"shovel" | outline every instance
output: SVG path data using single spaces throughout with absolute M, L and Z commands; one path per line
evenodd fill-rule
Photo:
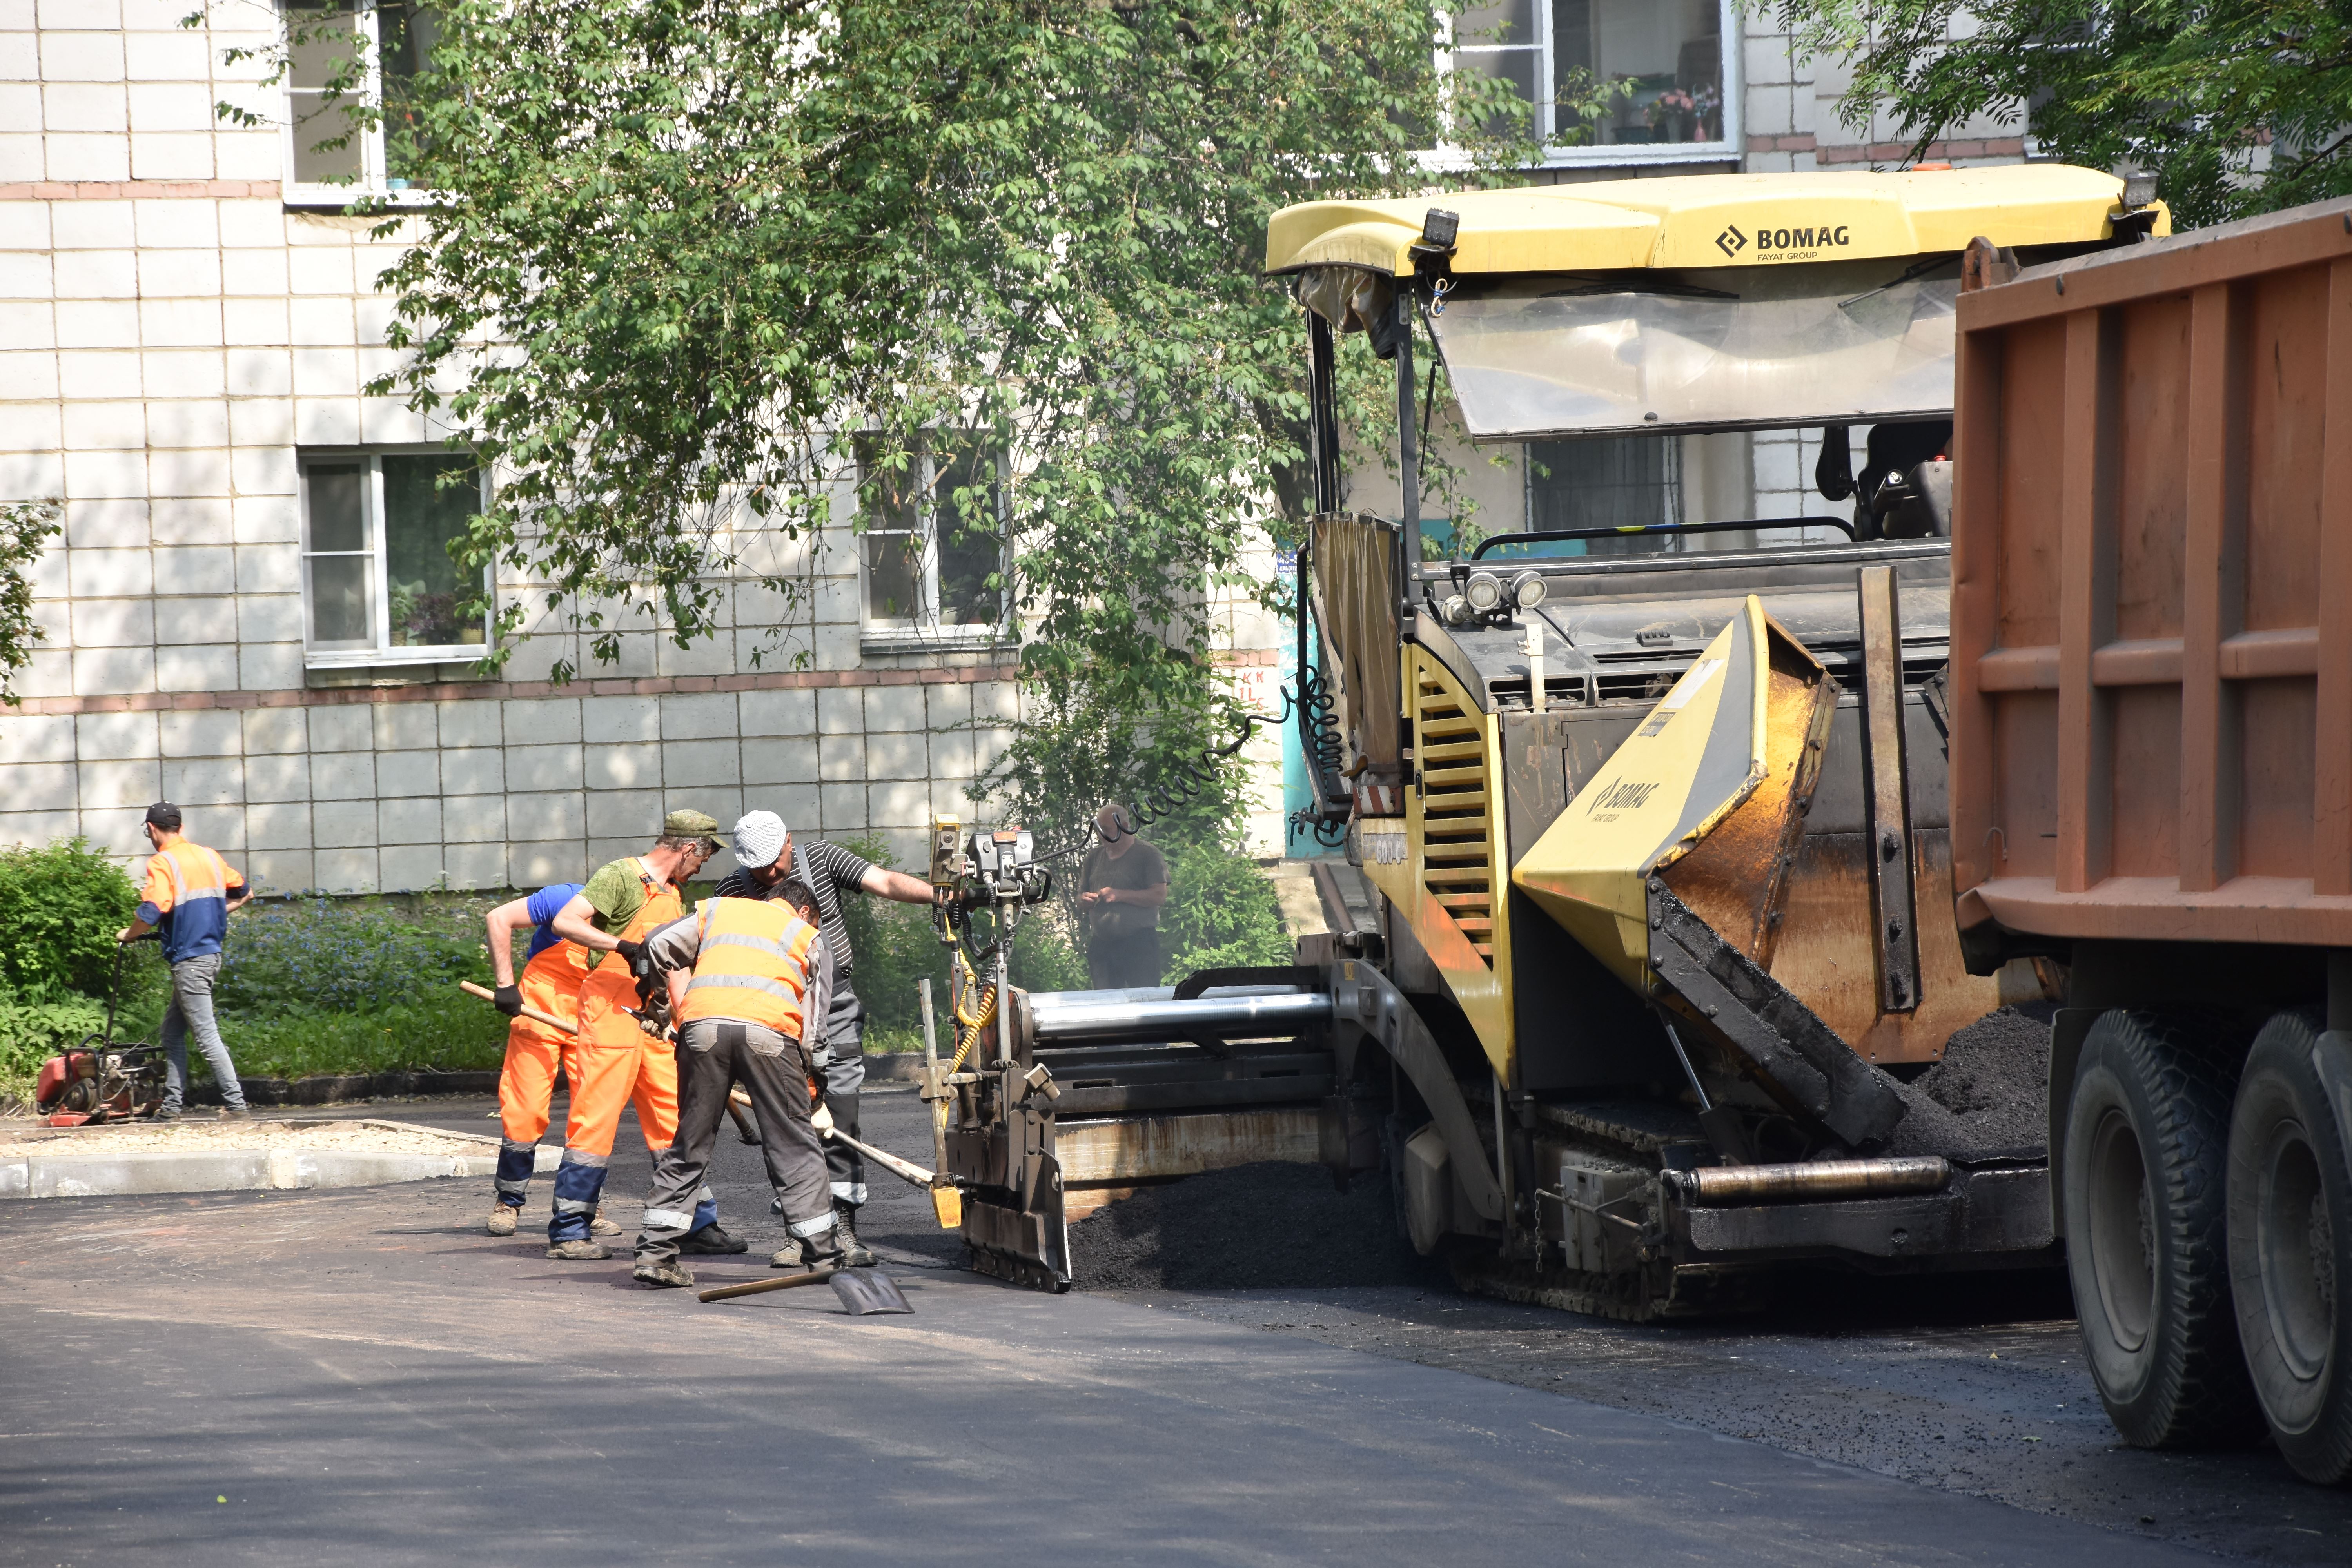
M 872 1269 L 847 1269 L 827 1267 L 785 1277 L 712 1289 L 698 1293 L 698 1300 L 707 1303 L 736 1299 L 822 1282 L 830 1282 L 848 1314 L 911 1313 L 914 1310 L 893 1279 Z

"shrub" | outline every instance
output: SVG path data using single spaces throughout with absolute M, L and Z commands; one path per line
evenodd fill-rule
M 231 931 L 215 989 L 216 1005 L 226 1012 L 250 1016 L 373 1013 L 415 1005 L 425 997 L 446 994 L 468 1007 L 489 1010 L 454 990 L 461 978 L 487 984 L 489 974 L 479 922 L 486 900 L 401 900 L 399 904 L 316 898 L 258 901 L 237 918 Z
M 223 1018 L 224 1037 L 241 1075 L 296 1078 L 319 1074 L 359 1074 L 415 1069 L 449 1071 L 496 1068 L 502 1063 L 509 1021 L 488 1005 L 449 987 L 421 989 L 412 998 L 362 1013 L 310 1013 L 268 1016 L 239 1016 Z M 192 1051 L 192 1070 L 202 1072 L 202 1055 Z
M 1163 983 L 1172 984 L 1196 971 L 1212 968 L 1288 964 L 1296 953 L 1272 886 L 1251 858 L 1214 841 L 1189 845 L 1170 854 L 1170 895 L 1161 911 Z
M 16 998 L 40 1002 L 64 1000 L 74 994 L 104 997 L 116 959 L 115 931 L 129 923 L 140 901 L 131 877 L 79 835 L 39 847 L 19 846 L 0 851 L 0 982 Z
M 105 1015 L 104 1004 L 78 997 L 58 1001 L 37 1003 L 0 999 L 0 1101 L 13 1097 L 28 1100 L 42 1062 L 102 1029 Z

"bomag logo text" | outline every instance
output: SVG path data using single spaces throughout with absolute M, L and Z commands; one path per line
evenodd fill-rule
M 1603 811 L 1615 812 L 1639 809 L 1654 793 L 1659 786 L 1656 782 L 1619 781 L 1596 795 L 1587 805 L 1588 816 Z
M 1759 225 L 1752 237 L 1731 224 L 1717 237 L 1715 243 L 1727 258 L 1735 258 L 1752 245 L 1758 258 L 1791 253 L 1813 253 L 1851 246 L 1850 225 L 1832 225 L 1782 226 Z

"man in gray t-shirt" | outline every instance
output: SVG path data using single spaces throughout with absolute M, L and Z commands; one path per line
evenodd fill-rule
M 1162 984 L 1158 914 L 1169 893 L 1166 862 L 1159 848 L 1136 837 L 1118 806 L 1105 805 L 1096 818 L 1101 842 L 1090 851 L 1080 868 L 1077 900 L 1087 927 L 1087 952 L 1091 986 L 1097 989 L 1149 988 Z

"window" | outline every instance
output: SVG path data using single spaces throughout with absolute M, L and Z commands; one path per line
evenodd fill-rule
M 286 78 L 289 97 L 286 200 L 297 204 L 344 205 L 363 194 L 394 194 L 421 187 L 403 156 L 401 131 L 408 124 L 409 89 L 430 52 L 435 26 L 430 11 L 410 0 L 279 0 L 289 39 Z M 350 111 L 363 105 L 382 109 L 380 124 L 355 125 Z
M 1474 5 L 1455 19 L 1454 47 L 1439 68 L 1476 71 L 1509 81 L 1534 107 L 1535 129 L 1551 163 L 1721 159 L 1737 155 L 1736 82 L 1727 78 L 1726 39 L 1738 37 L 1730 0 L 1500 0 L 1499 4 Z
M 1006 564 L 1002 461 L 977 435 L 935 431 L 911 453 L 895 451 L 875 437 L 860 437 L 856 449 L 861 483 L 868 493 L 862 531 L 866 642 L 992 639 L 1006 619 Z
M 471 461 L 444 453 L 306 454 L 300 460 L 309 663 L 314 667 L 478 658 L 486 643 L 487 618 L 466 615 L 465 606 L 480 595 L 481 581 L 463 572 L 447 550 L 481 510 L 481 490 Z M 444 487 L 443 474 L 466 476 Z
M 1682 500 L 1682 439 L 1675 436 L 1636 436 L 1529 442 L 1526 447 L 1529 531 L 1595 528 L 1652 527 L 1685 521 Z M 1570 553 L 1609 554 L 1652 553 L 1674 544 L 1671 539 L 1581 540 L 1582 548 Z

